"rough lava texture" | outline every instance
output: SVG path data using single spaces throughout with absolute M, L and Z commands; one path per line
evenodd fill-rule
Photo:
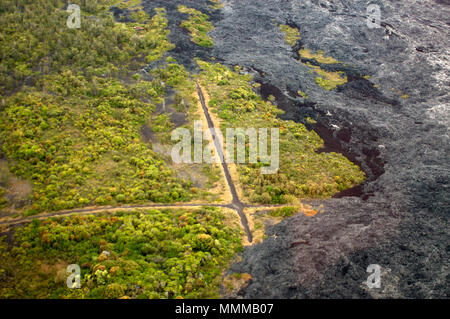
M 364 184 L 318 203 L 324 205 L 324 213 L 311 217 L 297 215 L 267 229 L 268 238 L 259 244 L 245 248 L 241 262 L 232 265 L 229 272 L 249 272 L 253 278 L 248 286 L 232 297 L 255 298 L 390 298 L 449 298 L 450 292 L 449 252 L 450 177 L 449 142 L 450 118 L 449 78 L 450 60 L 449 48 L 450 2 L 445 0 L 371 1 L 381 7 L 381 28 L 371 29 L 366 25 L 368 1 L 352 0 L 315 1 L 283 0 L 227 0 L 220 11 L 208 11 L 208 1 L 144 1 L 146 11 L 159 6 L 166 6 L 171 32 L 170 38 L 177 46 L 171 54 L 191 70 L 195 69 L 194 56 L 207 60 L 212 57 L 228 66 L 241 65 L 261 84 L 261 96 L 275 95 L 278 106 L 287 112 L 282 117 L 305 123 L 307 115 L 317 120 L 317 124 L 308 127 L 317 131 L 325 141 L 324 151 L 340 151 L 362 167 L 368 177 Z M 322 50 L 343 64 L 322 67 L 345 72 L 349 81 L 335 90 L 326 91 L 315 83 L 315 75 L 301 62 L 297 50 L 305 46 L 313 51 Z M 210 34 L 216 43 L 212 49 L 204 49 L 189 41 L 189 35 L 178 26 L 184 16 L 176 11 L 177 4 L 184 4 L 209 14 L 215 28 Z M 277 24 L 287 24 L 300 28 L 301 39 L 294 49 L 286 44 Z M 379 264 L 382 269 L 380 289 L 368 289 L 364 282 L 369 275 L 366 271 L 368 264 Z M 299 89 L 308 95 L 307 101 L 295 94 Z

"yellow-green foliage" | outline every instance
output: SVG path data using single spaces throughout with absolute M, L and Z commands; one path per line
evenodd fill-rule
M 290 217 L 299 212 L 299 208 L 297 207 L 281 207 L 283 208 L 279 208 L 269 211 L 268 215 L 275 217 L 280 217 L 285 218 Z
M 165 9 L 161 8 L 157 8 L 155 11 L 156 13 L 150 21 L 148 21 L 148 24 L 141 26 L 144 27 L 144 35 L 140 37 L 143 38 L 146 44 L 143 48 L 150 48 L 146 57 L 146 61 L 149 62 L 160 59 L 164 53 L 174 48 L 176 46 L 168 41 L 168 36 L 170 32 L 167 28 L 168 19 L 165 16 Z
M 6 207 L 8 202 L 6 198 L 4 196 L 6 193 L 6 189 L 4 187 L 0 186 L 0 209 Z
M 222 4 L 220 0 L 210 0 L 208 1 L 214 4 L 209 6 L 211 7 L 211 8 L 215 10 L 217 10 L 223 8 L 224 5 Z
M 308 99 L 308 97 L 305 92 L 304 92 L 300 90 L 299 89 L 298 94 L 304 98 L 304 99 Z
M 132 298 L 219 298 L 219 283 L 223 272 L 228 266 L 236 252 L 242 249 L 240 239 L 242 235 L 237 221 L 231 219 L 218 208 L 204 208 L 190 211 L 182 210 L 155 210 L 127 213 L 120 212 L 101 216 L 79 216 L 49 219 L 44 221 L 36 220 L 22 228 L 18 228 L 14 237 L 15 245 L 10 251 L 5 242 L 0 237 L 0 298 L 120 298 L 126 296 Z M 66 285 L 66 267 L 70 264 L 78 264 L 81 268 L 81 289 L 69 289 Z M 108 251 L 109 255 L 101 252 Z
M 144 57 L 150 61 L 160 58 L 162 54 L 174 46 L 167 41 L 167 20 L 162 9 L 156 10 L 156 14 L 145 24 L 136 24 L 115 23 L 111 15 L 108 11 L 108 5 L 112 2 L 107 0 L 85 1 L 90 13 L 95 14 L 95 19 L 82 18 L 80 29 L 69 29 L 66 25 L 68 13 L 60 9 L 63 5 L 63 1 L 51 0 L 47 1 L 5 0 L 0 3 L 0 24 L 7 27 L 3 33 L 2 39 L 3 53 L 0 72 L 0 93 L 4 94 L 9 90 L 21 85 L 24 80 L 51 73 L 56 74 L 69 69 L 75 74 L 79 72 L 86 76 L 96 75 L 101 76 L 109 76 L 138 67 L 137 61 Z M 143 27 L 143 31 L 134 30 L 134 26 Z M 24 6 L 25 10 L 21 10 L 20 6 Z
M 187 113 L 187 124 L 184 125 L 185 128 L 191 129 L 193 120 L 194 120 L 197 102 L 195 82 L 191 79 L 190 75 L 182 65 L 177 64 L 175 59 L 171 57 L 167 57 L 165 66 L 151 70 L 150 74 L 161 83 L 163 83 L 173 88 L 176 93 L 174 97 L 174 104 L 170 106 L 179 112 Z M 159 115 L 155 115 L 150 121 L 150 126 L 153 128 L 154 132 L 162 132 L 156 134 L 159 141 L 165 144 L 172 144 L 176 142 L 171 141 L 171 132 L 174 127 L 168 114 L 161 114 Z M 157 102 L 162 104 L 162 99 Z
M 139 137 L 139 128 L 150 115 L 154 107 L 150 104 L 143 103 L 139 98 L 152 98 L 149 94 L 136 96 L 123 86 L 116 82 L 100 78 L 93 78 L 95 85 L 73 75 L 68 71 L 52 78 L 54 86 L 47 86 L 48 91 L 58 93 L 58 88 L 65 92 L 78 82 L 80 92 L 74 92 L 62 99 L 41 92 L 19 93 L 7 99 L 8 108 L 4 112 L 0 123 L 1 137 L 4 152 L 13 163 L 12 170 L 15 174 L 32 180 L 34 188 L 34 203 L 30 211 L 58 210 L 93 204 L 98 205 L 144 201 L 168 202 L 190 198 L 185 189 L 190 185 L 182 186 L 164 164 Z M 159 90 L 157 83 L 138 83 L 137 87 L 145 85 L 150 93 Z M 88 98 L 81 98 L 82 94 L 93 94 Z M 91 93 L 83 88 L 91 88 Z M 97 91 L 94 95 L 92 89 Z
M 227 127 L 239 128 L 265 128 L 278 127 L 280 131 L 280 170 L 275 174 L 262 175 L 260 169 L 263 163 L 238 165 L 238 169 L 245 194 L 252 202 L 275 203 L 295 202 L 296 198 L 307 197 L 325 197 L 358 184 L 364 180 L 364 174 L 359 168 L 342 155 L 333 152 L 317 154 L 317 149 L 323 146 L 323 140 L 313 131 L 308 131 L 303 124 L 282 120 L 276 117 L 282 112 L 271 103 L 264 101 L 256 94 L 252 90 L 250 75 L 243 75 L 239 73 L 239 68 L 234 72 L 223 65 L 197 61 L 203 70 L 199 75 L 201 83 L 205 86 L 211 98 L 209 106 L 222 120 L 221 130 Z
M 347 76 L 341 71 L 331 72 L 333 71 L 326 71 L 321 68 L 318 66 L 313 65 L 309 63 L 305 64 L 311 68 L 320 76 L 315 78 L 316 83 L 323 88 L 328 91 L 334 89 L 338 86 L 347 83 Z
M 209 20 L 209 16 L 195 9 L 189 8 L 183 5 L 178 6 L 178 11 L 189 15 L 189 19 L 182 21 L 181 26 L 185 28 L 190 32 L 192 41 L 204 47 L 211 47 L 214 45 L 213 40 L 207 33 L 213 29 L 213 25 Z
M 303 63 L 311 68 L 319 76 L 315 78 L 315 82 L 326 90 L 330 90 L 334 89 L 338 86 L 347 83 L 347 76 L 344 75 L 344 72 L 340 71 L 332 72 L 334 71 L 327 71 L 319 66 L 313 65 L 309 62 Z M 322 50 L 318 50 L 318 52 L 314 54 L 307 48 L 299 49 L 299 53 L 302 58 L 304 58 L 317 61 L 318 63 L 325 64 L 336 64 L 340 62 L 332 57 L 328 57 L 324 56 Z
M 299 52 L 300 56 L 304 58 L 311 59 L 323 64 L 335 64 L 340 62 L 338 61 L 332 57 L 325 57 L 322 50 L 318 50 L 317 54 L 312 53 L 309 49 L 305 48 L 304 49 L 300 49 Z
M 315 124 L 318 122 L 316 121 L 310 117 L 308 117 L 306 118 L 307 122 L 307 123 L 311 124 Z
M 140 140 L 140 126 L 149 118 L 157 103 L 164 97 L 165 90 L 160 83 L 164 80 L 168 86 L 183 81 L 186 73 L 174 72 L 167 75 L 165 69 L 175 70 L 175 64 L 161 68 L 160 73 L 156 73 L 152 82 L 129 78 L 122 81 L 148 62 L 157 59 L 174 46 L 167 39 L 168 31 L 163 9 L 156 9 L 153 17 L 147 17 L 147 24 L 116 23 L 108 11 L 111 0 L 86 1 L 86 8 L 79 2 L 83 11 L 95 15 L 96 19 L 82 19 L 80 29 L 68 29 L 65 24 L 69 14 L 62 10 L 63 1 L 51 0 L 45 1 L 7 0 L 0 3 L 0 24 L 7 27 L 2 37 L 3 54 L 0 71 L 0 91 L 6 95 L 0 121 L 0 144 L 8 159 L 12 172 L 31 181 L 33 185 L 32 205 L 25 208 L 31 213 L 85 206 L 150 201 L 167 202 L 187 200 L 192 196 L 187 192 L 191 185 L 175 178 L 174 174 L 150 148 Z M 13 89 L 23 85 L 25 78 L 30 86 L 21 88 L 18 93 L 13 93 Z M 133 26 L 141 26 L 144 30 L 135 30 Z
M 296 28 L 291 27 L 287 25 L 281 24 L 279 27 L 282 32 L 284 33 L 286 42 L 288 44 L 291 46 L 295 46 L 296 43 L 299 39 L 300 41 L 300 33 L 298 29 Z
M 128 1 L 120 0 L 112 0 L 110 1 L 114 3 L 114 5 L 122 9 L 131 9 L 135 8 L 142 9 L 142 0 L 126 0 Z

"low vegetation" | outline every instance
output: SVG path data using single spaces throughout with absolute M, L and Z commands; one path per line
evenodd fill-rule
M 298 92 L 298 96 L 299 94 L 302 98 L 307 99 L 308 99 L 308 97 L 305 92 L 304 92 L 300 90 L 298 90 L 297 94 Z
M 295 45 L 300 38 L 300 33 L 298 29 L 293 27 L 291 27 L 288 25 L 281 24 L 279 27 L 282 32 L 284 33 L 286 43 L 290 45 L 291 46 L 295 46 Z
M 317 65 L 310 64 L 310 61 L 301 61 L 299 62 L 311 68 L 311 73 L 315 73 L 318 75 L 315 79 L 316 84 L 328 91 L 336 88 L 340 85 L 347 83 L 347 76 L 341 71 L 328 71 Z M 324 56 L 324 52 L 318 49 L 317 53 L 313 53 L 309 48 L 301 48 L 298 53 L 302 59 L 314 61 L 320 64 L 336 64 L 340 63 L 339 61 L 330 56 Z M 285 25 L 280 25 L 280 30 L 284 32 L 286 43 L 293 47 L 294 47 L 297 42 L 300 38 L 300 34 L 298 29 Z M 306 93 L 299 91 L 297 93 L 305 99 L 307 99 Z
M 217 10 L 223 8 L 224 6 L 221 1 L 222 0 L 210 0 L 208 1 L 212 3 L 210 6 L 213 10 Z
M 305 48 L 299 50 L 299 55 L 303 58 L 304 58 L 317 61 L 318 63 L 325 64 L 335 64 L 340 62 L 338 61 L 332 57 L 327 57 L 323 55 L 323 51 L 322 50 L 318 50 L 318 52 L 314 54 L 309 49 Z
M 315 82 L 326 90 L 328 91 L 334 89 L 338 86 L 347 83 L 347 77 L 343 71 L 327 71 L 318 66 L 310 64 L 308 61 L 306 65 L 311 68 L 315 73 L 319 75 L 319 76 L 315 78 Z
M 320 66 L 311 64 L 308 60 L 307 62 L 300 62 L 311 68 L 311 73 L 315 73 L 320 76 L 315 78 L 315 82 L 326 90 L 328 91 L 336 88 L 340 85 L 347 83 L 347 77 L 343 71 L 328 71 L 321 67 Z M 304 48 L 299 50 L 300 57 L 306 59 L 315 61 L 318 63 L 327 65 L 328 64 L 335 64 L 341 63 L 332 57 L 327 57 L 323 55 L 323 51 L 319 50 L 317 53 L 313 53 L 308 49 Z
M 283 208 L 279 208 L 271 210 L 270 210 L 268 214 L 273 217 L 280 217 L 285 218 L 290 217 L 297 213 L 299 210 L 299 208 L 297 207 L 281 207 Z
M 207 33 L 213 29 L 213 26 L 209 19 L 208 15 L 201 12 L 193 8 L 189 8 L 183 5 L 178 6 L 178 11 L 185 14 L 189 14 L 189 19 L 182 21 L 181 27 L 185 28 L 190 32 L 192 41 L 203 47 L 211 47 L 214 45 L 213 40 Z

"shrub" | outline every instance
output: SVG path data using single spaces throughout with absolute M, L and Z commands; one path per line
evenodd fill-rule
M 105 297 L 111 299 L 117 299 L 123 296 L 124 294 L 124 290 L 122 286 L 118 284 L 114 283 L 112 283 L 107 286 L 105 290 Z
M 205 234 L 199 234 L 198 236 L 197 234 L 195 241 L 194 248 L 203 251 L 211 251 L 211 250 L 214 246 L 214 242 L 213 238 L 209 235 Z

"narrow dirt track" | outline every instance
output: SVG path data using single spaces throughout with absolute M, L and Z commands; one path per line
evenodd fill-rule
M 226 207 L 236 210 L 240 217 L 242 225 L 247 235 L 249 242 L 252 242 L 252 234 L 249 228 L 247 218 L 243 210 L 247 205 L 241 202 L 237 193 L 236 188 L 232 179 L 231 176 L 228 165 L 225 160 L 222 160 L 221 163 L 227 184 L 228 184 L 232 197 L 232 202 Z M 201 88 L 197 82 L 196 83 L 197 91 L 202 107 L 205 116 L 210 129 L 214 129 L 216 128 L 209 113 L 209 111 L 206 105 L 204 95 Z M 223 146 L 217 136 L 213 134 L 214 146 L 216 151 L 220 159 L 224 159 Z

